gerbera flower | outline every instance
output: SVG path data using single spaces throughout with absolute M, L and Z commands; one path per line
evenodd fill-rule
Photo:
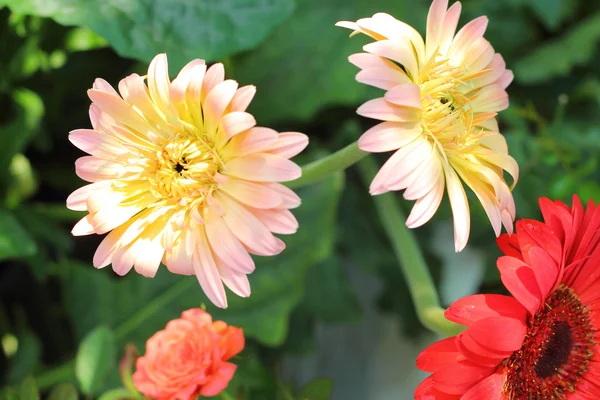
M 462 250 L 467 243 L 470 226 L 469 206 L 461 179 L 473 190 L 485 209 L 496 235 L 500 234 L 502 223 L 510 233 L 516 210 L 511 192 L 503 176 L 503 169 L 512 174 L 514 187 L 518 178 L 518 167 L 513 158 L 509 156 L 506 141 L 499 131 L 495 115 L 508 107 L 508 97 L 505 90 L 513 78 L 512 72 L 506 69 L 504 60 L 483 36 L 488 21 L 486 17 L 480 17 L 468 23 L 455 35 L 461 8 L 459 1 L 447 10 L 448 0 L 434 0 L 428 13 L 426 42 L 412 27 L 382 12 L 355 22 L 342 21 L 336 24 L 367 35 L 377 41 L 363 46 L 365 53 L 351 55 L 348 59 L 362 70 L 356 76 L 357 81 L 386 90 L 384 97 L 368 101 L 356 111 L 360 115 L 384 121 L 364 133 L 357 144 L 366 152 L 395 152 L 382 167 L 371 183 L 370 191 L 373 195 L 404 189 L 404 198 L 417 201 L 405 224 L 411 228 L 421 226 L 431 218 L 439 207 L 446 185 L 454 217 L 456 251 Z
M 446 318 L 466 326 L 466 330 L 457 336 L 442 340 L 425 349 L 417 359 L 417 367 L 432 374 L 416 389 L 415 398 L 421 400 L 594 400 L 600 398 L 600 357 L 598 353 L 600 318 L 600 209 L 591 200 L 585 210 L 578 198 L 574 196 L 572 209 L 560 202 L 553 202 L 544 198 L 540 200 L 544 222 L 521 220 L 516 223 L 516 235 L 502 235 L 497 242 L 505 255 L 499 258 L 497 264 L 503 283 L 514 297 L 494 294 L 469 296 L 455 302 L 446 310 Z
M 272 233 L 292 234 L 299 224 L 289 210 L 301 204 L 295 192 L 278 183 L 299 178 L 302 169 L 289 159 L 304 149 L 308 142 L 306 134 L 292 132 L 279 133 L 269 128 L 257 127 L 254 117 L 245 111 L 255 93 L 255 86 L 238 87 L 237 81 L 225 80 L 223 64 L 215 64 L 207 69 L 204 60 L 197 59 L 186 65 L 172 83 L 169 79 L 166 55 L 160 54 L 151 62 L 147 77 L 132 74 L 119 82 L 119 94 L 105 80 L 97 79 L 88 94 L 92 102 L 90 116 L 93 128 L 72 131 L 69 138 L 73 144 L 91 155 L 76 160 L 76 172 L 80 178 L 92 183 L 77 190 L 67 198 L 67 208 L 90 212 L 73 227 L 73 235 L 103 234 L 109 232 L 95 253 L 93 263 L 97 269 L 111 264 L 116 274 L 123 275 L 133 268 L 145 277 L 154 277 L 161 262 L 173 273 L 196 276 L 209 299 L 221 308 L 227 305 L 223 283 L 239 296 L 249 296 L 250 288 L 247 276 L 256 267 L 249 253 L 266 256 L 279 254 L 286 245 Z

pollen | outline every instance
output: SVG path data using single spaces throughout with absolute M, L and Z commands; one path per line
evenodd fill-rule
M 153 156 L 144 163 L 149 166 L 145 177 L 150 183 L 154 196 L 162 200 L 166 203 L 187 203 L 193 199 L 196 204 L 202 203 L 208 194 L 216 189 L 215 176 L 222 167 L 222 163 L 215 148 L 207 139 L 197 132 L 189 132 L 185 131 L 180 133 L 163 145 L 159 144 Z
M 547 300 L 543 309 L 534 316 L 529 323 L 528 330 L 521 349 L 514 353 L 503 365 L 507 370 L 507 377 L 504 389 L 507 400 L 554 400 L 565 399 L 566 394 L 574 392 L 578 382 L 588 369 L 588 364 L 594 354 L 596 332 L 591 320 L 590 312 L 572 289 L 564 285 L 560 285 Z

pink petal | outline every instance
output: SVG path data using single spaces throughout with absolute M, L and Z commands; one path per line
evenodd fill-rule
M 400 84 L 410 84 L 411 80 L 406 75 L 406 74 L 397 67 L 383 66 L 385 67 L 377 67 L 365 69 L 357 73 L 356 78 L 357 81 L 380 89 L 389 90 Z
M 492 84 L 482 88 L 475 98 L 471 103 L 471 106 L 475 112 L 497 112 L 508 108 L 508 95 L 504 89 L 504 88 L 497 84 Z
M 165 116 L 169 122 L 176 123 L 174 110 L 169 100 L 170 99 L 171 83 L 169 76 L 169 68 L 166 54 L 158 54 L 150 63 L 148 70 L 148 89 L 152 98 L 152 100 Z
M 71 232 L 73 236 L 80 236 L 87 235 L 95 233 L 94 226 L 90 223 L 91 217 L 92 216 L 88 214 L 76 223 Z
M 134 267 L 137 273 L 146 277 L 153 278 L 156 274 L 163 258 L 165 250 L 160 243 L 160 235 L 152 240 L 146 238 L 138 239 L 133 245 L 135 248 L 135 260 Z
M 93 89 L 99 90 L 115 96 L 119 96 L 119 95 L 115 89 L 108 82 L 101 78 L 96 78 L 93 84 Z
M 204 76 L 200 93 L 200 100 L 203 105 L 207 96 L 212 90 L 216 86 L 224 81 L 225 72 L 224 67 L 222 63 L 215 63 L 207 70 Z
M 450 50 L 451 53 L 461 55 L 465 53 L 470 45 L 483 35 L 487 27 L 488 21 L 487 17 L 481 16 L 469 22 L 456 34 Z
M 231 80 L 227 80 L 215 86 L 208 94 L 203 103 L 204 129 L 207 134 L 212 135 L 216 133 L 219 123 L 225 112 L 237 89 L 238 85 L 236 81 Z
M 256 209 L 251 211 L 261 222 L 268 229 L 272 232 L 278 234 L 295 234 L 298 228 L 298 222 L 294 216 L 289 210 L 281 209 L 268 210 L 260 209 Z
M 455 171 L 447 164 L 444 169 L 449 198 L 452 210 L 454 223 L 455 251 L 458 252 L 462 250 L 466 245 L 468 240 L 470 228 L 470 219 L 469 206 L 465 191 Z
M 384 164 L 374 178 L 370 186 L 370 193 L 374 195 L 383 193 L 390 190 L 400 190 L 407 187 L 406 178 L 420 165 L 421 161 L 431 156 L 431 144 L 423 137 L 418 137 L 417 139 L 396 151 Z
M 248 247 L 251 251 L 260 255 L 275 255 L 280 253 L 284 247 L 260 221 L 257 217 L 236 201 L 224 193 L 216 193 L 215 197 L 224 209 L 225 213 L 223 217 L 227 225 L 240 241 Z
M 438 209 L 442 199 L 444 191 L 444 181 L 443 176 L 439 176 L 436 183 L 428 194 L 418 200 L 413 207 L 409 216 L 406 222 L 406 226 L 412 229 L 421 226 L 430 220 Z
M 149 124 L 124 100 L 117 96 L 101 91 L 93 89 L 88 90 L 88 95 L 92 102 L 100 108 L 102 112 L 106 113 L 115 120 L 131 128 L 140 133 L 140 136 L 146 135 L 153 130 Z
M 278 192 L 282 198 L 282 203 L 279 208 L 289 209 L 298 207 L 301 203 L 301 199 L 294 191 L 283 185 L 278 183 L 267 183 L 267 185 L 273 190 Z
M 277 141 L 269 148 L 269 152 L 289 159 L 297 155 L 305 149 L 309 142 L 308 136 L 299 132 L 280 132 Z
M 406 145 L 416 139 L 422 132 L 420 124 L 414 123 L 382 122 L 366 131 L 359 139 L 358 145 L 361 150 L 369 152 L 385 152 L 398 149 Z
M 405 67 L 412 77 L 418 77 L 418 71 L 417 60 L 412 49 L 407 46 L 406 44 L 399 41 L 391 40 L 379 40 L 381 41 L 372 42 L 362 47 L 364 51 L 398 62 Z
M 188 111 L 195 126 L 201 127 L 204 123 L 202 112 L 202 105 L 201 101 L 202 97 L 202 91 L 205 86 L 204 79 L 206 75 L 206 65 L 197 65 L 192 67 L 189 79 L 190 79 L 185 92 L 185 100 Z
M 227 308 L 227 300 L 223 284 L 220 277 L 214 258 L 213 254 L 209 245 L 205 234 L 202 230 L 198 230 L 196 235 L 197 245 L 193 255 L 193 263 L 196 276 L 202 288 L 209 299 L 218 307 L 223 308 Z
M 231 269 L 224 265 L 219 265 L 218 260 L 217 261 L 218 267 L 221 279 L 225 285 L 237 295 L 241 297 L 249 297 L 251 293 L 250 283 L 246 274 L 235 270 Z
M 559 267 L 555 261 L 544 248 L 538 247 L 521 247 L 524 260 L 530 266 L 534 273 L 543 300 L 545 300 L 548 296 L 555 288 L 557 284 L 557 280 L 559 273 Z
M 128 246 L 122 247 L 116 249 L 112 257 L 112 267 L 114 272 L 121 276 L 126 275 L 133 267 L 135 261 L 136 253 L 132 245 Z
M 120 155 L 127 153 L 127 149 L 123 147 L 119 141 L 113 137 L 104 133 L 93 130 L 83 129 L 78 129 L 70 132 L 69 137 L 69 141 L 82 150 L 94 156 L 104 158 L 111 159 L 116 158 Z
M 456 29 L 460 15 L 461 11 L 461 2 L 455 2 L 448 10 L 444 19 L 443 28 L 439 44 L 439 52 L 444 55 L 446 55 L 453 41 Z
M 221 119 L 218 131 L 223 133 L 224 140 L 227 141 L 236 135 L 249 129 L 256 125 L 256 121 L 252 115 L 248 113 L 244 112 L 230 112 Z
M 176 105 L 185 102 L 186 98 L 186 92 L 189 84 L 190 84 L 195 68 L 196 67 L 201 67 L 200 71 L 206 69 L 205 61 L 201 59 L 195 59 L 190 62 L 184 66 L 175 79 L 172 81 L 169 94 L 171 102 Z M 204 74 L 202 72 L 202 77 Z
M 448 0 L 434 0 L 431 5 L 427 16 L 426 35 L 426 45 L 427 51 L 426 58 L 428 59 L 433 55 L 433 51 L 438 48 L 442 35 L 445 16 L 448 5 Z
M 384 95 L 385 100 L 399 106 L 408 107 L 419 109 L 422 109 L 422 104 L 420 90 L 419 86 L 415 84 L 411 83 L 406 84 L 398 85 L 386 92 L 385 97 Z
M 384 121 L 403 122 L 417 122 L 417 109 L 398 107 L 382 98 L 378 98 L 367 101 L 357 109 L 357 114 L 366 117 Z
M 278 182 L 291 181 L 297 179 L 301 176 L 302 172 L 300 167 L 292 161 L 276 155 L 264 153 L 258 153 L 232 159 L 225 164 L 224 174 L 243 179 L 260 182 Z
M 504 89 L 506 89 L 514 79 L 514 75 L 512 71 L 510 70 L 505 70 L 500 77 L 499 79 L 494 82 L 497 86 L 498 85 Z
M 110 179 L 117 179 L 123 175 L 123 164 L 116 162 L 90 156 L 85 156 L 77 159 L 75 163 L 76 173 L 80 178 L 90 182 L 95 182 Z
M 238 239 L 228 227 L 223 218 L 210 213 L 207 219 L 205 227 L 208 240 L 214 252 L 223 262 L 228 267 L 236 270 L 242 273 L 251 273 L 255 268 L 254 262 L 247 251 Z
M 261 127 L 255 127 L 233 137 L 225 146 L 221 153 L 224 158 L 228 159 L 234 157 L 239 157 L 261 152 L 266 152 L 278 141 L 278 133 L 273 129 Z
M 238 111 L 242 112 L 245 111 L 251 102 L 256 92 L 256 87 L 252 85 L 248 85 L 242 87 L 237 90 L 230 103 L 230 111 L 233 112 Z
M 255 183 L 247 181 L 235 179 L 230 179 L 228 183 L 219 185 L 219 188 L 242 203 L 256 208 L 263 209 L 275 208 L 281 204 L 283 200 L 280 194 L 264 184 Z
M 66 204 L 67 208 L 76 211 L 87 211 L 88 209 L 86 202 L 91 193 L 108 186 L 110 186 L 110 181 L 101 181 L 86 185 L 76 190 L 67 197 Z

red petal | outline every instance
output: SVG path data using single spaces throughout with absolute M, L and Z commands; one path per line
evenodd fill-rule
M 516 234 L 501 234 L 496 240 L 497 244 L 500 249 L 505 255 L 520 259 L 522 259 L 519 244 L 518 238 Z
M 535 275 L 532 269 L 521 260 L 507 256 L 502 256 L 497 261 L 497 266 L 500 272 L 502 281 L 504 285 L 517 300 L 533 315 L 538 311 L 542 303 L 542 299 Z
M 490 367 L 497 366 L 504 359 L 510 356 L 513 352 L 508 352 L 500 353 L 480 344 L 476 341 L 466 332 L 462 332 L 457 338 L 457 346 L 462 354 L 469 360 L 479 365 Z
M 502 374 L 496 373 L 481 381 L 470 389 L 470 390 L 461 397 L 461 400 L 503 400 L 503 389 L 506 376 Z
M 451 337 L 439 341 L 431 345 L 420 353 L 416 360 L 416 367 L 427 372 L 434 372 L 443 367 L 456 362 L 460 358 L 462 357 L 457 348 L 455 342 L 456 337 Z
M 526 325 L 523 321 L 508 317 L 493 317 L 480 320 L 471 325 L 466 332 L 469 336 L 480 344 L 498 352 L 512 352 L 520 349 L 526 333 L 527 329 Z
M 553 258 L 544 248 L 536 247 L 531 247 L 523 252 L 526 261 L 533 271 L 544 302 L 550 292 L 555 288 L 559 270 L 558 266 Z
M 478 295 L 467 296 L 456 301 L 445 311 L 445 317 L 451 321 L 468 326 L 481 319 L 498 316 L 506 316 L 525 321 L 527 316 L 527 310 L 514 298 L 509 296 L 494 294 L 476 294 Z
M 451 394 L 463 394 L 475 384 L 492 374 L 496 367 L 483 367 L 466 360 L 462 360 L 439 370 L 432 375 L 433 383 L 438 390 Z
M 414 395 L 415 400 L 458 400 L 462 397 L 459 395 L 453 395 L 441 392 L 434 387 L 433 381 L 431 376 L 428 376 L 416 389 Z
M 538 221 L 525 219 L 517 221 L 516 228 L 517 236 L 520 248 L 523 253 L 525 251 L 530 247 L 534 246 L 544 248 L 557 263 L 560 263 L 562 259 L 562 246 L 561 242 L 548 225 Z M 527 259 L 524 260 L 528 263 Z

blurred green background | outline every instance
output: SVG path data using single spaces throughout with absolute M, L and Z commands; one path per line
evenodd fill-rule
M 402 274 L 373 208 L 367 188 L 354 167 L 299 191 L 304 203 L 295 213 L 301 225 L 297 234 L 284 239 L 289 247 L 280 256 L 257 259 L 257 271 L 251 275 L 252 297 L 243 300 L 230 293 L 230 308 L 221 311 L 210 306 L 193 277 L 174 276 L 163 270 L 152 280 L 132 273 L 121 279 L 108 268 L 98 271 L 90 263 L 101 236 L 72 238 L 69 229 L 82 216 L 65 208 L 65 198 L 83 183 L 74 173 L 74 160 L 84 154 L 67 142 L 68 131 L 89 127 L 87 90 L 98 76 L 116 86 L 120 79 L 133 72 L 145 74 L 149 60 L 159 52 L 167 52 L 172 75 L 193 58 L 224 62 L 227 76 L 259 88 L 251 109 L 260 125 L 308 133 L 312 144 L 297 162 L 304 163 L 349 144 L 376 121 L 362 119 L 354 113 L 359 104 L 382 93 L 355 82 L 356 69 L 346 59 L 368 41 L 363 37 L 348 38 L 348 30 L 334 27 L 335 22 L 370 16 L 376 12 L 386 12 L 424 32 L 429 1 L 423 0 L 0 0 L 0 362 L 1 398 L 54 399 L 98 398 L 105 400 L 131 397 L 119 379 L 117 366 L 127 343 L 132 343 L 143 353 L 145 340 L 184 310 L 205 303 L 215 317 L 244 328 L 248 339 L 247 349 L 235 361 L 240 367 L 227 393 L 238 399 L 383 399 L 408 398 L 420 376 L 410 381 L 401 381 L 414 370 L 414 355 L 432 339 L 417 320 Z M 514 192 L 518 218 L 538 218 L 537 198 L 543 196 L 569 201 L 574 192 L 584 199 L 600 200 L 598 161 L 600 153 L 600 1 L 577 0 L 465 0 L 460 25 L 481 14 L 490 17 L 486 37 L 515 73 L 515 80 L 508 90 L 511 106 L 499 116 L 501 129 L 520 168 L 520 180 Z M 481 206 L 473 200 L 471 238 L 467 249 L 459 255 L 453 254 L 449 207 L 446 200 L 432 222 L 415 231 L 446 305 L 458 296 L 477 291 L 502 292 L 494 262 L 498 256 L 493 233 Z M 368 378 L 379 370 L 386 370 L 387 381 Z M 412 205 L 399 199 L 406 211 Z M 351 367 L 364 364 L 367 371 Z

